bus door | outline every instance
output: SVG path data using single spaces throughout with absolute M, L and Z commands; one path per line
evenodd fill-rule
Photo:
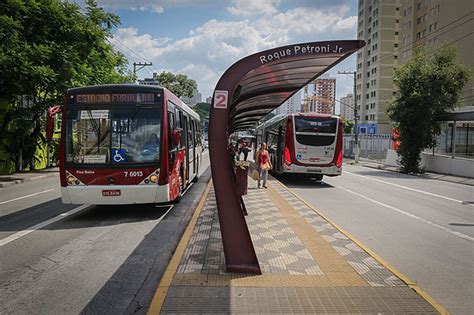
M 189 150 L 188 148 L 189 154 L 189 175 L 194 174 L 195 170 L 195 154 L 194 135 L 192 124 L 192 118 L 188 117 L 188 140 Z M 191 176 L 186 177 L 189 179 Z
M 183 117 L 183 129 L 185 144 L 186 164 L 185 166 L 186 170 L 186 180 L 189 180 L 190 164 L 190 150 L 191 145 L 189 141 L 189 134 L 190 132 L 188 123 L 189 119 L 185 114 Z
M 278 130 L 277 141 L 276 163 L 276 165 L 272 166 L 275 168 L 275 172 L 282 172 L 283 163 L 283 159 L 284 151 L 283 153 L 284 147 L 283 127 L 284 126 L 279 126 Z
M 193 139 L 192 138 L 193 148 L 193 174 L 196 174 L 197 172 L 197 148 L 196 129 L 195 127 L 196 125 L 194 120 L 191 120 L 191 128 Z

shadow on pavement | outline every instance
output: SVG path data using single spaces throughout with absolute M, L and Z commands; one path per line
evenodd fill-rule
M 180 203 L 176 204 L 166 217 L 146 235 L 143 240 L 86 306 L 80 314 L 145 314 L 161 278 L 164 273 L 173 254 L 204 192 L 210 177 L 210 167 L 201 176 L 198 182 L 194 184 L 184 196 Z M 152 215 L 146 207 L 142 212 L 136 215 L 145 217 Z M 88 215 L 84 214 L 82 219 L 75 218 L 76 221 L 87 220 Z M 93 216 L 103 216 L 94 212 Z M 129 214 L 132 220 L 135 215 Z
M 318 189 L 333 188 L 335 187 L 325 182 L 324 181 L 324 177 L 322 181 L 317 180 L 313 178 L 309 178 L 295 175 L 293 176 L 287 176 L 275 178 L 271 178 L 268 180 L 277 180 L 284 184 L 285 185 L 291 188 L 311 188 Z

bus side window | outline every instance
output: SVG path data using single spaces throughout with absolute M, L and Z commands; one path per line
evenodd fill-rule
M 174 113 L 170 112 L 168 112 L 168 145 L 170 150 L 174 148 L 173 147 L 171 136 L 172 132 L 175 127 L 175 122 Z

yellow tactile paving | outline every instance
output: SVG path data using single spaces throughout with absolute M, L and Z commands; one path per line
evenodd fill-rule
M 341 283 L 340 278 L 348 281 L 342 285 L 346 286 L 370 286 L 328 242 L 322 238 L 306 220 L 297 213 L 295 209 L 270 186 L 264 191 L 273 202 L 280 212 L 290 225 L 297 236 L 303 243 L 309 252 L 316 261 L 322 270 L 325 276 L 335 283 Z

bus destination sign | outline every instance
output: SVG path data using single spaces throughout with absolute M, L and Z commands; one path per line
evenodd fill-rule
M 155 102 L 155 93 L 119 93 L 115 94 L 81 94 L 73 95 L 71 98 L 75 97 L 75 103 L 82 104 L 96 103 L 94 104 L 102 103 L 133 103 L 144 102 L 151 103 Z M 157 95 L 158 97 L 161 95 Z

